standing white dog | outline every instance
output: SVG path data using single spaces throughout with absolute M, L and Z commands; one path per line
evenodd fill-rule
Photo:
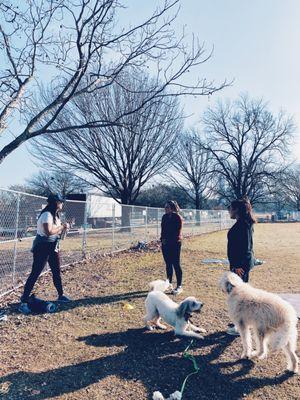
M 193 312 L 200 312 L 203 304 L 195 299 L 194 297 L 188 297 L 179 304 L 179 305 L 173 301 L 163 292 L 168 289 L 169 283 L 168 281 L 158 280 L 150 283 L 150 291 L 145 301 L 146 313 L 144 320 L 148 329 L 152 330 L 155 326 L 161 329 L 167 329 L 167 327 L 161 323 L 161 318 L 168 324 L 174 327 L 175 334 L 184 336 L 193 337 L 199 339 L 204 339 L 201 335 L 195 332 L 206 332 L 205 330 L 197 327 L 190 323 L 189 318 Z
M 221 279 L 220 284 L 222 290 L 228 294 L 228 303 L 229 315 L 235 325 L 240 333 L 243 346 L 243 350 L 241 358 L 249 358 L 257 356 L 261 359 L 266 358 L 268 351 L 268 344 L 273 351 L 281 349 L 285 352 L 288 364 L 287 369 L 295 373 L 298 373 L 298 358 L 296 354 L 297 334 L 297 316 L 293 307 L 277 295 L 258 289 L 254 288 L 248 284 L 243 282 L 239 276 L 230 272 L 226 272 Z M 253 329 L 256 346 L 256 351 L 252 351 L 252 345 L 250 328 Z

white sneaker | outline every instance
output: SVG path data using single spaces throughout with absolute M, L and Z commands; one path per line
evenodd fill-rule
M 177 288 L 173 290 L 173 294 L 176 295 L 177 295 L 183 292 L 182 286 L 178 286 Z
M 240 335 L 236 327 L 234 326 L 229 326 L 226 332 L 228 335 L 235 336 L 240 336 Z

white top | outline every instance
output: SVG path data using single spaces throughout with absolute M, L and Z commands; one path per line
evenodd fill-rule
M 61 226 L 61 222 L 59 218 L 56 218 L 56 222 L 54 225 L 52 214 L 48 211 L 43 213 L 42 213 L 37 222 L 37 234 L 41 236 L 47 236 L 43 224 L 48 223 L 49 225 L 50 230 L 52 226 L 56 228 L 57 227 Z M 58 238 L 60 235 L 58 234 L 54 234 L 56 235 L 52 235 L 48 236 L 49 238 L 54 239 Z

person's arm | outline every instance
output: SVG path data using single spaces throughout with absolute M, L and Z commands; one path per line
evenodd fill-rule
M 182 219 L 179 214 L 175 214 L 176 217 L 174 223 L 174 233 L 175 237 L 177 240 L 181 240 L 182 238 L 182 233 L 181 235 L 182 227 Z
M 48 236 L 61 234 L 62 232 L 65 228 L 65 226 L 63 225 L 56 227 L 54 227 L 53 223 L 47 222 L 49 223 L 43 223 L 43 227 L 46 234 Z
M 67 229 L 67 224 L 66 224 L 59 226 L 56 227 L 53 223 L 53 219 L 52 215 L 48 212 L 47 212 L 42 215 L 42 219 L 41 221 L 43 225 L 44 231 L 47 236 L 57 235 L 61 234 L 63 230 Z
M 165 222 L 165 217 L 163 214 L 161 222 L 161 231 L 160 240 L 162 244 L 164 240 L 166 238 L 164 238 Z

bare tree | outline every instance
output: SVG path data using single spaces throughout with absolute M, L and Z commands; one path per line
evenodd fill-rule
M 300 164 L 295 164 L 297 165 L 290 166 L 282 175 L 279 180 L 279 184 L 277 186 L 279 192 L 284 199 L 286 203 L 294 208 L 295 210 L 300 211 Z
M 47 171 L 41 171 L 37 174 L 26 180 L 26 185 L 30 192 L 42 196 L 47 196 L 51 193 L 58 193 L 64 197 L 70 194 L 79 193 L 85 193 L 89 186 L 85 181 L 68 172 L 58 170 L 53 172 Z
M 284 167 L 284 158 L 288 153 L 290 141 L 294 128 L 292 118 L 287 116 L 282 112 L 276 116 L 272 114 L 261 100 L 251 100 L 246 96 L 241 96 L 236 102 L 223 104 L 219 103 L 216 107 L 208 109 L 204 116 L 204 123 L 207 135 L 207 141 L 205 147 L 211 154 L 216 163 L 215 172 L 222 184 L 217 187 L 215 191 L 225 199 L 240 198 L 247 195 L 254 204 L 264 200 L 271 180 L 277 177 Z
M 185 191 L 177 186 L 160 183 L 149 185 L 142 190 L 135 203 L 137 205 L 159 208 L 163 208 L 167 200 L 171 199 L 175 199 L 181 208 L 192 208 L 191 200 Z
M 128 28 L 117 25 L 118 13 L 123 7 L 118 0 L 37 0 L 11 1 L 3 0 L 0 6 L 1 19 L 0 32 L 0 56 L 4 61 L 0 73 L 0 89 L 1 93 L 0 126 L 5 133 L 9 133 L 14 113 L 18 111 L 23 118 L 22 132 L 17 133 L 0 151 L 0 162 L 20 145 L 32 138 L 57 132 L 68 132 L 76 129 L 108 125 L 119 121 L 120 115 L 113 121 L 87 119 L 83 126 L 79 120 L 73 126 L 66 123 L 60 126 L 54 122 L 68 105 L 71 99 L 83 93 L 95 93 L 118 81 L 119 75 L 128 67 L 135 67 L 140 70 L 151 67 L 156 70 L 156 83 L 149 89 L 138 109 L 143 107 L 154 98 L 163 98 L 166 88 L 172 88 L 167 95 L 207 95 L 223 88 L 227 82 L 218 85 L 201 78 L 193 85 L 186 85 L 182 79 L 192 68 L 205 62 L 212 54 L 206 54 L 204 47 L 194 40 L 189 50 L 184 44 L 184 34 L 177 39 L 172 28 L 177 16 L 179 0 L 164 0 L 149 18 Z M 46 75 L 51 82 L 51 95 L 46 104 L 42 101 L 34 101 L 34 95 L 41 87 Z
M 94 96 L 86 95 L 79 96 L 72 102 L 72 106 L 65 110 L 57 121 L 60 125 L 60 117 L 73 126 L 73 121 L 84 120 L 88 115 L 95 119 L 115 119 L 115 115 L 123 115 L 119 125 L 108 125 L 101 128 L 90 128 L 83 131 L 75 129 L 68 134 L 53 134 L 42 137 L 35 145 L 35 154 L 44 164 L 47 159 L 50 165 L 77 172 L 85 174 L 91 184 L 123 204 L 133 204 L 138 196 L 142 187 L 157 174 L 163 172 L 170 166 L 169 162 L 173 154 L 178 134 L 181 130 L 183 117 L 176 97 L 165 97 L 159 101 L 155 99 L 149 102 L 145 108 L 138 108 L 137 105 L 142 103 L 145 96 L 147 96 L 149 86 L 153 86 L 152 79 L 144 75 L 135 76 L 123 73 L 123 79 L 127 86 L 126 88 L 116 83 L 99 92 L 95 92 Z M 128 217 L 124 214 L 123 224 L 128 226 Z
M 199 134 L 193 130 L 184 134 L 180 138 L 176 153 L 172 161 L 175 171 L 170 174 L 169 175 L 171 179 L 180 189 L 184 190 L 191 200 L 198 211 L 203 207 L 205 200 L 209 197 L 211 190 L 212 176 L 213 168 L 211 155 L 205 148 L 202 143 Z

